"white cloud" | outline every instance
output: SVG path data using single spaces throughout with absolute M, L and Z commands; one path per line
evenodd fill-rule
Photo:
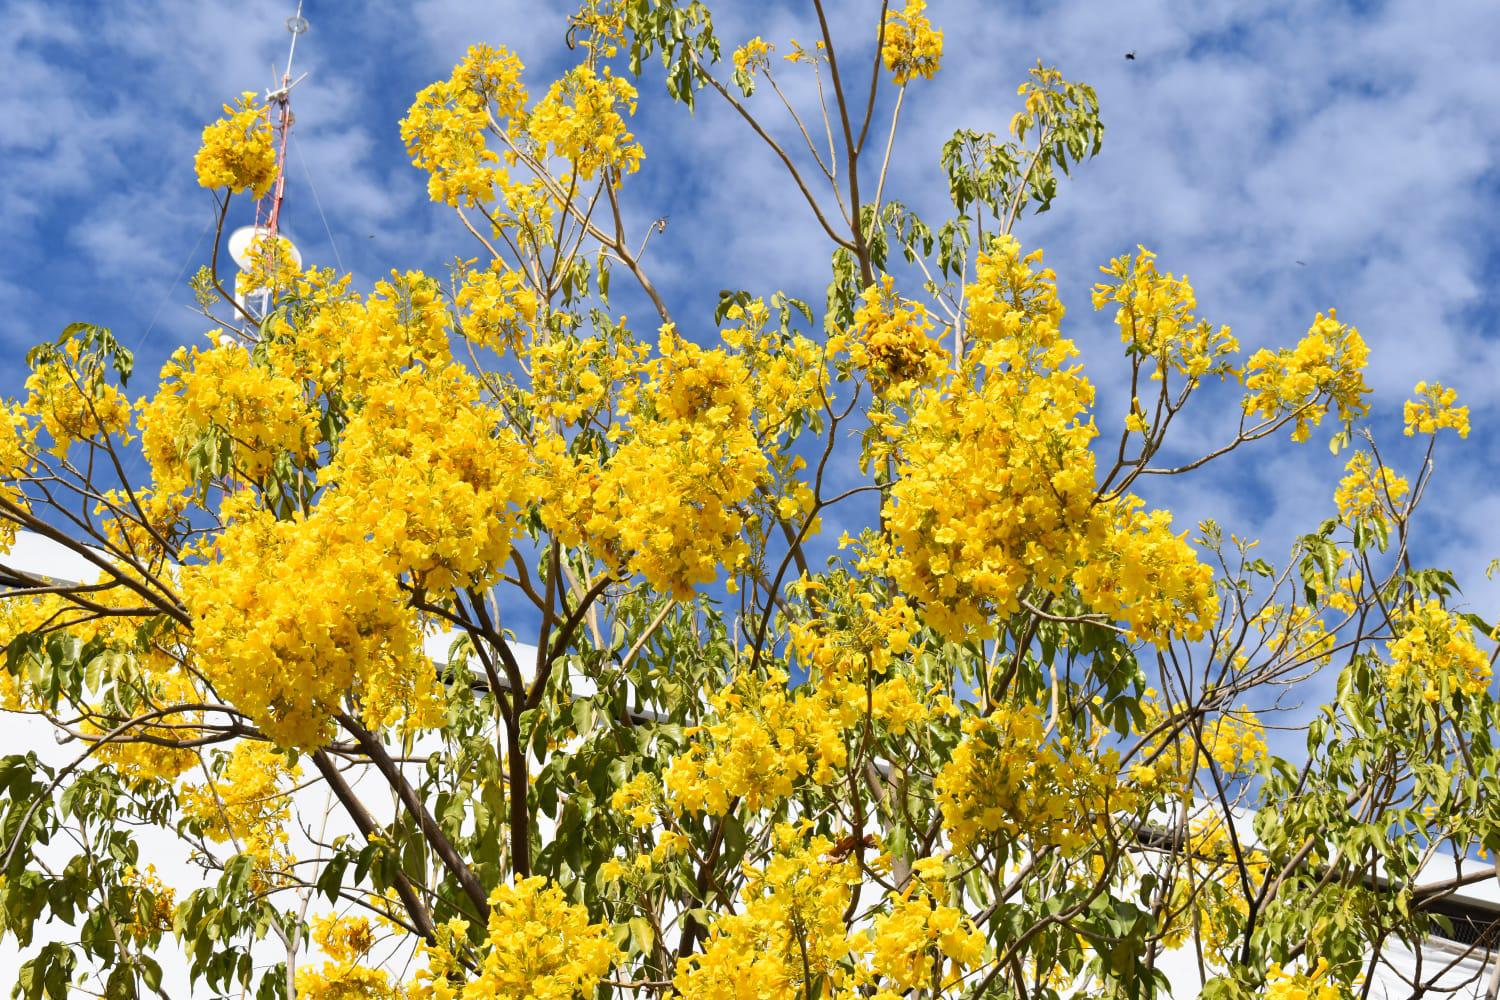
M 1458 386 L 1480 421 L 1500 410 L 1500 389 L 1488 374 L 1500 351 L 1477 306 L 1491 299 L 1496 150 L 1500 147 L 1500 69 L 1487 50 L 1500 31 L 1500 9 L 1490 4 L 1393 2 L 1369 9 L 1284 3 L 1063 2 L 999 10 L 980 0 L 944 0 L 929 9 L 947 37 L 943 71 L 911 86 L 888 191 L 939 222 L 947 203 L 937 150 L 956 126 L 1002 130 L 1014 108 L 1014 86 L 1037 57 L 1098 88 L 1106 130 L 1103 155 L 1066 178 L 1053 212 L 1021 223 L 1022 242 L 1045 247 L 1071 309 L 1068 324 L 1100 386 L 1100 429 L 1111 434 L 1121 405 L 1118 340 L 1108 317 L 1092 315 L 1085 296 L 1100 263 L 1142 241 L 1160 251 L 1162 266 L 1192 275 L 1204 317 L 1231 325 L 1246 347 L 1295 341 L 1318 311 L 1333 305 L 1369 339 L 1383 433 L 1416 378 L 1442 378 Z M 0 95 L 0 149 L 9 183 L 0 191 L 0 222 L 39 250 L 7 279 L 7 340 L 36 340 L 85 306 L 143 329 L 201 225 L 209 197 L 194 184 L 189 161 L 198 130 L 228 95 L 266 83 L 285 56 L 287 2 L 259 0 L 231 6 L 158 0 L 106 9 L 91 21 L 32 2 L 13 4 L 0 52 L 14 84 Z M 509 45 L 524 57 L 534 93 L 574 57 L 562 44 L 570 4 L 491 0 L 428 0 L 348 8 L 310 1 L 297 62 L 313 72 L 297 93 L 288 223 L 311 258 L 332 259 L 303 161 L 344 262 L 362 279 L 391 267 L 432 267 L 471 251 L 467 235 L 426 194 L 401 149 L 395 123 L 415 88 L 444 74 L 472 41 Z M 633 126 L 647 146 L 647 165 L 624 186 L 626 217 L 634 231 L 668 216 L 645 261 L 687 332 L 702 332 L 719 288 L 786 289 L 820 306 L 830 246 L 778 162 L 714 93 L 702 92 L 695 115 L 668 104 L 654 66 Z M 1191 511 L 1230 500 L 1241 533 L 1265 535 L 1271 553 L 1321 516 L 1336 463 L 1316 443 L 1297 449 L 1282 441 L 1211 465 L 1189 493 L 1170 482 L 1151 483 L 1152 498 Z M 753 33 L 779 44 L 816 39 L 818 29 L 802 6 L 721 4 L 718 27 L 726 52 Z M 874 34 L 869 5 L 848 0 L 830 7 L 844 72 L 856 90 L 867 84 Z M 1216 395 L 1181 421 L 1172 454 L 1190 457 L 1232 434 L 1233 392 Z M 775 59 L 775 73 L 822 147 L 813 83 L 804 69 Z M 765 86 L 752 103 L 790 153 L 803 141 Z M 194 334 L 179 290 L 152 339 Z M 1500 550 L 1494 527 L 1482 518 L 1464 521 L 1472 551 Z M 805 149 L 794 154 L 829 214 L 838 209 Z M 621 273 L 614 284 L 644 331 L 650 316 Z M 877 107 L 867 161 L 883 146 L 889 95 Z

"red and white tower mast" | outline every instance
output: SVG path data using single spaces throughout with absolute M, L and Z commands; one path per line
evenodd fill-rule
M 296 13 L 285 21 L 285 25 L 291 37 L 287 61 L 275 87 L 267 91 L 265 98 L 269 112 L 274 105 L 274 125 L 277 135 L 277 176 L 268 200 L 263 197 L 257 204 L 254 225 L 238 228 L 229 238 L 228 246 L 231 256 L 243 272 L 252 266 L 251 247 L 263 240 L 275 240 L 280 252 L 289 254 L 297 266 L 301 267 L 301 255 L 292 242 L 280 233 L 280 216 L 285 195 L 287 150 L 290 131 L 295 119 L 291 109 L 291 90 L 306 77 L 305 73 L 293 80 L 292 69 L 298 37 L 308 30 L 308 22 L 302 15 L 302 0 L 298 0 Z M 241 307 L 262 318 L 269 310 L 270 291 L 263 291 L 245 295 L 236 290 L 236 298 Z

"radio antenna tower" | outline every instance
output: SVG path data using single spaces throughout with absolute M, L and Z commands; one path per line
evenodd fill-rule
M 280 216 L 285 194 L 287 152 L 289 132 L 295 120 L 291 110 L 291 92 L 307 75 L 306 71 L 294 80 L 292 71 L 298 37 L 308 30 L 308 22 L 302 15 L 302 0 L 298 0 L 296 13 L 286 19 L 285 26 L 291 37 L 286 64 L 278 79 L 273 66 L 273 88 L 266 91 L 265 99 L 269 110 L 274 106 L 275 129 L 277 134 L 277 175 L 268 206 L 264 197 L 257 204 L 254 225 L 241 227 L 231 234 L 228 245 L 231 256 L 242 272 L 249 270 L 253 262 L 250 250 L 259 240 L 274 240 L 280 251 L 289 254 L 299 269 L 302 261 L 300 253 L 291 241 L 280 235 Z M 237 290 L 236 297 L 243 309 L 263 318 L 269 310 L 271 293 L 267 289 L 246 296 Z

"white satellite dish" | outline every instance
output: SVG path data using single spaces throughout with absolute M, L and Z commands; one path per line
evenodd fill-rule
M 251 265 L 250 250 L 258 240 L 273 236 L 272 232 L 266 226 L 244 226 L 235 230 L 230 236 L 228 242 L 228 249 L 231 257 L 241 270 L 248 270 Z M 290 255 L 297 268 L 301 269 L 302 261 L 300 253 L 292 242 L 283 235 L 274 234 L 281 242 Z
M 284 236 L 273 232 L 266 226 L 242 226 L 229 236 L 228 251 L 241 272 L 248 272 L 253 265 L 251 251 L 259 241 L 269 238 L 277 241 L 281 250 L 287 254 L 298 270 L 303 266 L 300 253 L 292 242 Z M 253 316 L 257 322 L 267 315 L 272 304 L 272 293 L 270 289 L 262 289 L 246 294 L 236 287 L 235 301 L 248 317 Z

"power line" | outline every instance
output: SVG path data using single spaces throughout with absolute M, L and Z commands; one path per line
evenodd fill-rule
M 324 211 L 304 155 L 300 151 L 300 141 L 293 144 L 299 162 L 301 166 L 316 208 L 325 230 L 339 271 L 343 274 L 344 270 L 334 236 Z

